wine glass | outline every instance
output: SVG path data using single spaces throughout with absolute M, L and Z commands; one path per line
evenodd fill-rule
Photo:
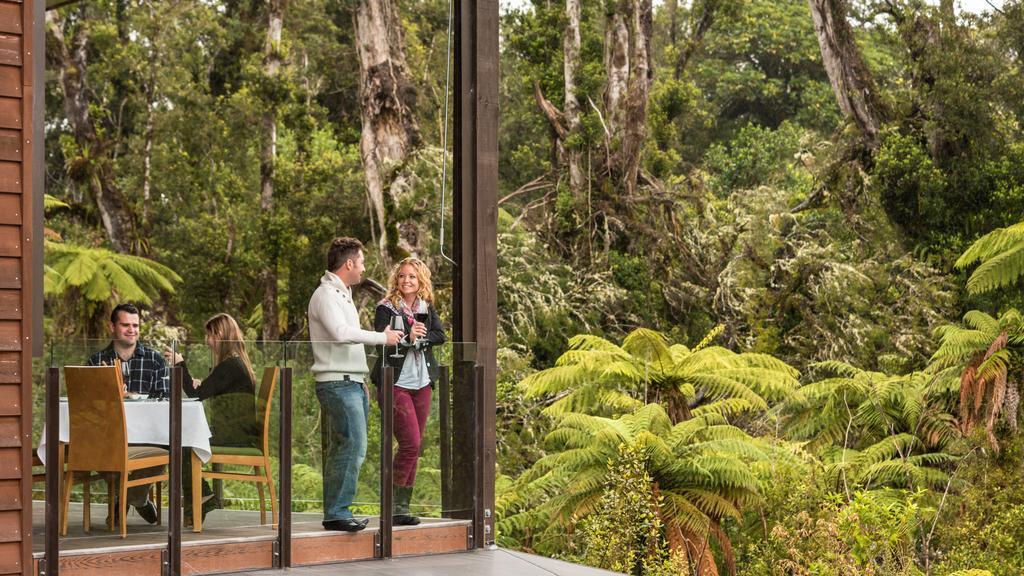
M 391 322 L 391 329 L 398 331 L 404 331 L 404 322 L 402 317 L 400 314 L 392 317 Z M 403 356 L 398 353 L 399 344 L 397 342 L 395 345 L 395 351 L 390 357 L 394 359 L 402 358 Z
M 414 318 L 416 323 L 424 325 L 426 327 L 429 320 L 429 314 L 424 312 L 419 312 L 414 314 Z

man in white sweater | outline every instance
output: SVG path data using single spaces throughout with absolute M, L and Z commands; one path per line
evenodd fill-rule
M 329 441 L 324 459 L 323 484 L 324 514 L 324 529 L 354 532 L 364 529 L 368 521 L 355 519 L 350 509 L 355 495 L 359 471 L 366 455 L 368 416 L 368 390 L 365 383 L 368 371 L 364 345 L 396 345 L 403 332 L 387 329 L 379 333 L 360 329 L 358 313 L 352 299 L 351 287 L 361 282 L 364 269 L 363 245 L 358 239 L 343 237 L 333 240 L 327 254 L 327 270 L 309 302 L 308 317 L 314 360 L 312 369 L 316 382 L 316 392 L 325 418 L 329 419 L 335 435 Z

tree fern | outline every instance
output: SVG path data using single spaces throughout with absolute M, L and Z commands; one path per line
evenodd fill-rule
M 1018 389 L 1021 364 L 1021 347 L 1024 343 L 1024 317 L 1015 309 L 1010 309 L 995 317 L 974 309 L 965 314 L 962 325 L 952 324 L 939 327 L 936 332 L 941 344 L 932 357 L 930 369 L 935 375 L 932 387 L 958 399 L 959 428 L 966 433 L 982 425 L 990 444 L 996 450 L 1000 449 L 995 434 L 995 424 L 1003 409 L 1003 400 L 1009 388 Z M 1011 418 L 1016 419 L 1016 413 Z
M 141 257 L 118 253 L 102 248 L 86 247 L 63 243 L 46 241 L 47 279 L 46 286 L 48 295 L 59 296 L 70 288 L 77 288 L 87 300 L 94 302 L 108 302 L 112 300 L 126 300 L 150 305 L 160 291 L 174 292 L 174 283 L 183 281 L 179 275 L 163 264 Z
M 931 387 L 932 375 L 921 371 L 903 376 L 860 370 L 846 364 L 831 362 L 814 365 L 815 369 L 831 376 L 804 386 L 782 407 L 783 421 L 792 438 L 809 440 L 809 446 L 821 456 L 830 479 L 837 486 L 868 488 L 887 486 L 914 489 L 923 485 L 935 488 L 946 480 L 944 468 L 953 458 L 946 450 L 959 435 L 955 420 L 945 409 L 945 401 Z
M 996 229 L 975 241 L 961 256 L 956 263 L 957 268 L 966 268 L 976 263 L 980 263 L 968 279 L 967 288 L 970 293 L 979 294 L 1015 283 L 1024 273 L 1024 221 L 1008 227 Z
M 715 537 L 725 547 L 730 546 L 723 531 L 713 529 L 726 517 L 739 517 L 742 508 L 759 500 L 759 479 L 751 467 L 756 463 L 766 463 L 778 456 L 772 448 L 731 425 L 720 415 L 712 412 L 673 424 L 665 409 L 657 404 L 647 404 L 633 412 L 614 418 L 575 413 L 565 414 L 546 438 L 547 454 L 517 480 L 509 493 L 514 495 L 501 500 L 500 508 L 505 514 L 499 522 L 499 530 L 512 530 L 519 534 L 547 535 L 532 542 L 539 551 L 546 545 L 565 544 L 556 540 L 547 540 L 551 524 L 566 528 L 581 518 L 594 513 L 610 480 L 609 473 L 622 452 L 622 446 L 630 446 L 630 453 L 640 455 L 652 482 L 651 491 L 658 494 L 659 512 L 668 532 L 679 535 L 675 546 L 680 554 L 693 553 L 679 548 L 684 541 L 696 542 Z
M 710 343 L 722 329 L 716 327 L 693 349 L 681 344 L 670 344 L 662 334 L 648 329 L 640 328 L 627 335 L 620 346 L 597 336 L 579 335 L 570 339 L 569 347 L 552 368 L 532 374 L 520 383 L 528 397 L 549 397 L 551 402 L 544 412 L 555 417 L 574 412 L 608 416 L 628 413 L 649 402 L 662 402 L 674 423 L 690 418 L 695 411 L 728 414 L 766 410 L 770 402 L 788 397 L 798 386 L 797 371 L 783 362 L 765 354 L 740 354 Z

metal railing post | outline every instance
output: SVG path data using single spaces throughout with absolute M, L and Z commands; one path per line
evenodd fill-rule
M 440 440 L 440 463 L 441 481 L 442 517 L 446 517 L 446 511 L 450 509 L 451 503 L 451 480 L 452 472 L 451 468 L 450 413 L 450 380 L 449 367 L 442 364 L 439 368 L 439 396 Z
M 292 538 L 291 525 L 292 475 L 292 367 L 286 366 L 281 369 L 280 384 L 279 467 L 279 482 L 280 494 L 278 500 L 279 509 L 278 532 L 279 568 L 286 569 L 291 567 L 291 542 Z
M 481 548 L 486 546 L 491 535 L 490 519 L 490 511 L 484 509 L 483 501 L 485 476 L 483 470 L 485 461 L 484 454 L 484 443 L 483 418 L 482 393 L 485 380 L 484 366 L 475 364 L 474 373 L 475 380 L 474 393 L 474 421 L 473 425 L 476 436 L 474 463 L 475 485 L 473 498 L 474 518 L 474 547 Z
M 48 464 L 45 476 L 45 509 L 44 560 L 43 572 L 48 576 L 57 576 L 59 572 L 59 539 L 61 519 L 61 485 L 63 473 L 63 459 L 60 452 L 63 448 L 60 443 L 59 400 L 60 376 L 59 368 L 50 366 L 46 371 L 45 388 L 46 460 Z
M 171 369 L 169 404 L 169 452 L 168 537 L 168 556 L 167 573 L 171 576 L 179 576 L 181 572 L 182 470 L 182 398 L 183 368 L 174 365 Z M 158 502 L 157 506 L 163 504 Z
M 383 370 L 382 388 L 380 401 L 381 417 L 381 503 L 379 536 L 380 534 L 380 558 L 392 558 L 393 496 L 393 404 L 394 367 L 385 366 Z

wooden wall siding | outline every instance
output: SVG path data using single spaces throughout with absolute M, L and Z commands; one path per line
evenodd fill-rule
M 21 66 L 23 62 L 22 45 L 22 37 L 4 34 L 0 36 L 0 65 Z
M 8 162 L 0 162 L 0 192 L 20 194 L 22 190 L 21 167 L 20 163 Z M 0 86 L 3 86 L 2 81 L 0 77 Z M 0 67 L 1 72 L 5 67 Z
M 7 97 L 12 97 L 21 98 L 23 91 L 21 84 L 21 68 L 9 66 L 4 66 L 0 68 L 0 96 Z M 0 6 L 6 6 L 1 3 Z
M 0 510 L 18 510 L 22 507 L 21 492 L 21 480 L 4 480 L 0 482 Z
M 21 340 L 21 335 L 22 323 L 18 321 L 4 321 L 0 320 L 0 351 L 22 351 Z
M 22 257 L 21 226 L 6 226 L 0 225 L 0 256 L 6 256 L 20 258 Z
M 0 0 L 0 574 L 29 573 L 31 569 L 31 342 L 33 321 L 32 300 L 33 199 L 34 125 L 39 111 L 34 109 L 33 66 L 41 61 L 41 37 L 33 31 L 42 12 L 32 0 L 22 2 Z
M 63 576 L 82 576 L 102 574 L 104 576 L 139 576 L 148 575 L 159 576 L 162 572 L 161 549 L 144 549 L 142 550 L 130 550 L 101 554 L 85 554 L 79 555 L 61 554 L 59 561 L 59 573 Z
M 0 448 L 15 447 L 21 447 L 21 416 L 0 416 Z
M 22 285 L 21 270 L 21 263 L 20 258 L 0 258 L 0 289 L 20 289 Z
M 0 98 L 0 127 L 4 128 L 21 129 L 22 125 L 22 102 L 20 98 Z
M 20 225 L 22 222 L 22 213 L 21 209 L 22 199 L 20 194 L 0 193 L 0 225 Z
M 333 563 L 351 560 L 374 558 L 375 552 L 374 538 L 376 531 L 366 530 L 351 534 L 326 533 L 322 536 L 306 538 L 293 539 L 291 547 L 292 562 L 293 566 Z
M 0 383 L 5 384 L 16 384 L 20 389 L 21 379 L 21 354 L 14 352 L 0 352 Z
M 0 33 L 6 33 L 21 34 L 23 29 L 21 6 L 16 3 L 9 3 L 5 2 L 0 5 Z
M 22 319 L 21 292 L 16 290 L 0 290 L 0 319 Z
M 204 574 L 273 568 L 273 540 L 246 542 L 233 542 L 229 544 L 200 546 L 186 546 L 182 548 L 182 574 Z
M 22 158 L 22 151 L 21 132 L 16 130 L 8 130 L 0 129 L 0 160 L 21 162 Z
M 434 528 L 429 530 L 400 528 L 395 530 L 393 536 L 393 556 L 439 554 L 468 550 L 468 532 L 473 528 L 469 523 Z
M 19 554 L 21 543 L 17 542 L 10 542 L 6 543 L 0 543 L 0 574 L 10 574 L 21 573 L 23 564 L 22 558 Z
M 21 513 L 17 510 L 12 511 L 0 511 L 0 542 L 15 542 L 20 541 L 22 537 L 21 522 Z
M 14 448 L 0 448 L 0 479 L 21 479 L 23 470 L 21 459 L 21 450 Z M 0 554 L 0 563 L 2 563 L 2 554 Z M 0 573 L 3 573 L 1 569 Z
M 9 384 L 0 384 L 0 416 L 16 415 L 20 415 L 21 411 L 21 407 L 20 386 Z

